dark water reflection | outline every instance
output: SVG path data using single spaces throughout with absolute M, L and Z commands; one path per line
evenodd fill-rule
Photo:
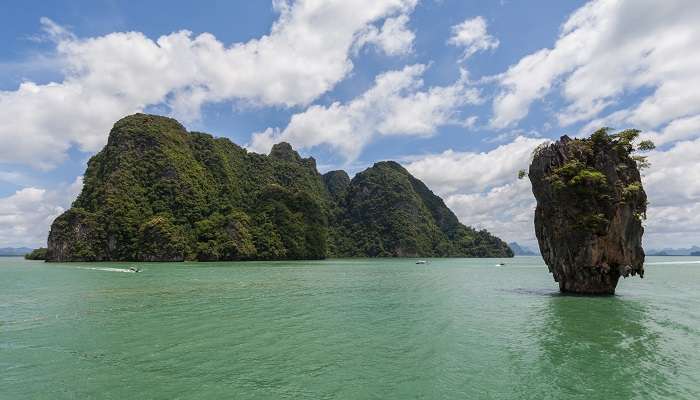
M 657 398 L 679 398 L 669 383 L 675 371 L 674 361 L 663 357 L 659 349 L 661 338 L 653 328 L 646 307 L 639 302 L 618 297 L 552 296 L 546 303 L 543 313 L 543 323 L 538 333 L 540 351 L 538 363 L 540 377 L 549 377 L 546 398 L 616 399 Z

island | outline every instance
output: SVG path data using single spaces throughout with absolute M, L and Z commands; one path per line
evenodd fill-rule
M 516 242 L 509 242 L 508 245 L 512 250 L 515 256 L 537 256 L 538 254 L 533 251 L 529 248 L 522 246 Z
M 639 135 L 639 130 L 626 130 L 612 135 L 608 129 L 599 129 L 588 138 L 574 139 L 564 136 L 554 143 L 542 145 L 535 150 L 528 174 L 537 203 L 534 220 L 536 235 L 541 253 L 561 292 L 588 294 L 614 294 L 619 278 L 637 275 L 643 277 L 645 256 L 642 246 L 642 221 L 646 216 L 647 198 L 641 182 L 639 169 L 648 165 L 646 158 L 635 153 L 653 148 L 653 143 L 644 140 L 635 145 Z
M 48 238 L 47 261 L 184 261 L 323 259 L 329 257 L 512 257 L 513 253 L 506 243 L 488 232 L 463 225 L 439 197 L 398 163 L 391 161 L 379 162 L 351 178 L 343 171 L 318 172 L 314 158 L 303 158 L 287 143 L 275 144 L 268 155 L 250 152 L 227 139 L 199 132 L 188 132 L 178 121 L 166 117 L 139 113 L 119 120 L 110 131 L 106 147 L 89 160 L 84 176 L 84 187 L 72 207 L 54 220 Z

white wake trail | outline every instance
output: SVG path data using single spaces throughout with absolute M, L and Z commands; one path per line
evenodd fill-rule
M 100 267 L 78 267 L 76 268 L 90 270 L 95 270 L 113 272 L 132 273 L 137 272 L 129 269 L 118 268 Z

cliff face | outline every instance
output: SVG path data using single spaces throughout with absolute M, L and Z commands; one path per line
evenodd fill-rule
M 626 131 L 619 135 L 608 135 L 604 129 L 592 135 L 590 139 L 571 139 L 565 136 L 555 143 L 537 149 L 528 173 L 537 203 L 535 214 L 535 229 L 541 253 L 562 292 L 597 294 L 613 294 L 620 276 L 643 275 L 644 252 L 641 245 L 643 230 L 642 223 L 646 210 L 646 195 L 642 187 L 637 162 L 631 154 L 635 150 L 626 132 L 632 132 L 632 137 L 636 137 L 635 131 Z
M 402 202 L 394 203 L 391 196 L 403 196 L 393 191 L 409 190 L 412 194 L 417 181 L 400 166 L 402 178 L 410 185 L 394 186 L 374 194 L 385 198 L 380 203 L 389 217 L 382 219 L 378 213 L 353 211 L 363 207 L 355 203 L 356 186 L 342 170 L 320 176 L 314 158 L 303 158 L 286 143 L 275 144 L 268 156 L 248 152 L 228 140 L 197 132 L 188 132 L 174 119 L 137 113 L 114 124 L 105 148 L 91 159 L 84 176 L 84 188 L 72 207 L 53 222 L 48 240 L 47 260 L 54 261 L 140 260 L 145 261 L 290 259 L 317 259 L 329 256 L 428 255 L 481 255 L 507 256 L 510 250 L 495 237 L 463 227 L 437 196 L 425 198 L 433 205 L 428 208 L 418 196 L 409 208 Z M 406 247 L 405 243 L 391 247 L 391 251 L 371 251 L 370 248 L 384 249 L 385 238 L 395 237 L 406 225 L 417 232 L 432 232 L 443 228 L 468 234 L 445 233 L 449 251 L 435 252 L 433 236 L 417 235 L 420 245 Z M 357 232 L 354 225 L 373 226 L 371 238 L 347 236 Z M 435 218 L 450 219 L 450 214 L 455 221 L 434 223 Z M 356 251 L 358 243 L 374 243 Z M 416 210 L 428 210 L 433 209 L 415 217 Z M 405 218 L 402 225 L 391 218 Z M 404 215 L 396 210 L 414 210 Z M 430 245 L 422 245 L 424 239 L 431 240 Z M 391 170 L 381 170 L 379 175 L 388 174 Z

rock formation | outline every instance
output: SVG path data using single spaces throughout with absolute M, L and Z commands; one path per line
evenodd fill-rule
M 48 261 L 84 261 L 137 260 L 141 261 L 314 259 L 345 256 L 513 256 L 504 242 L 485 231 L 477 231 L 461 224 L 440 198 L 398 164 L 391 162 L 379 163 L 351 179 L 343 170 L 320 175 L 313 158 L 303 158 L 287 143 L 275 144 L 268 155 L 252 153 L 223 138 L 216 138 L 204 133 L 188 132 L 175 120 L 154 115 L 136 114 L 122 119 L 113 126 L 106 147 L 92 158 L 84 175 L 84 188 L 72 207 L 53 222 L 49 236 L 47 256 Z
M 562 292 L 590 294 L 613 294 L 620 278 L 638 274 L 643 277 L 643 264 L 645 255 L 641 245 L 643 231 L 642 220 L 645 216 L 647 200 L 640 178 L 638 166 L 646 163 L 645 158 L 632 154 L 636 151 L 654 147 L 650 142 L 642 142 L 637 148 L 633 143 L 639 132 L 633 129 L 610 135 L 606 129 L 601 129 L 586 139 L 574 139 L 564 136 L 557 142 L 539 147 L 535 152 L 528 174 L 537 203 L 535 214 L 535 230 L 541 253 Z

